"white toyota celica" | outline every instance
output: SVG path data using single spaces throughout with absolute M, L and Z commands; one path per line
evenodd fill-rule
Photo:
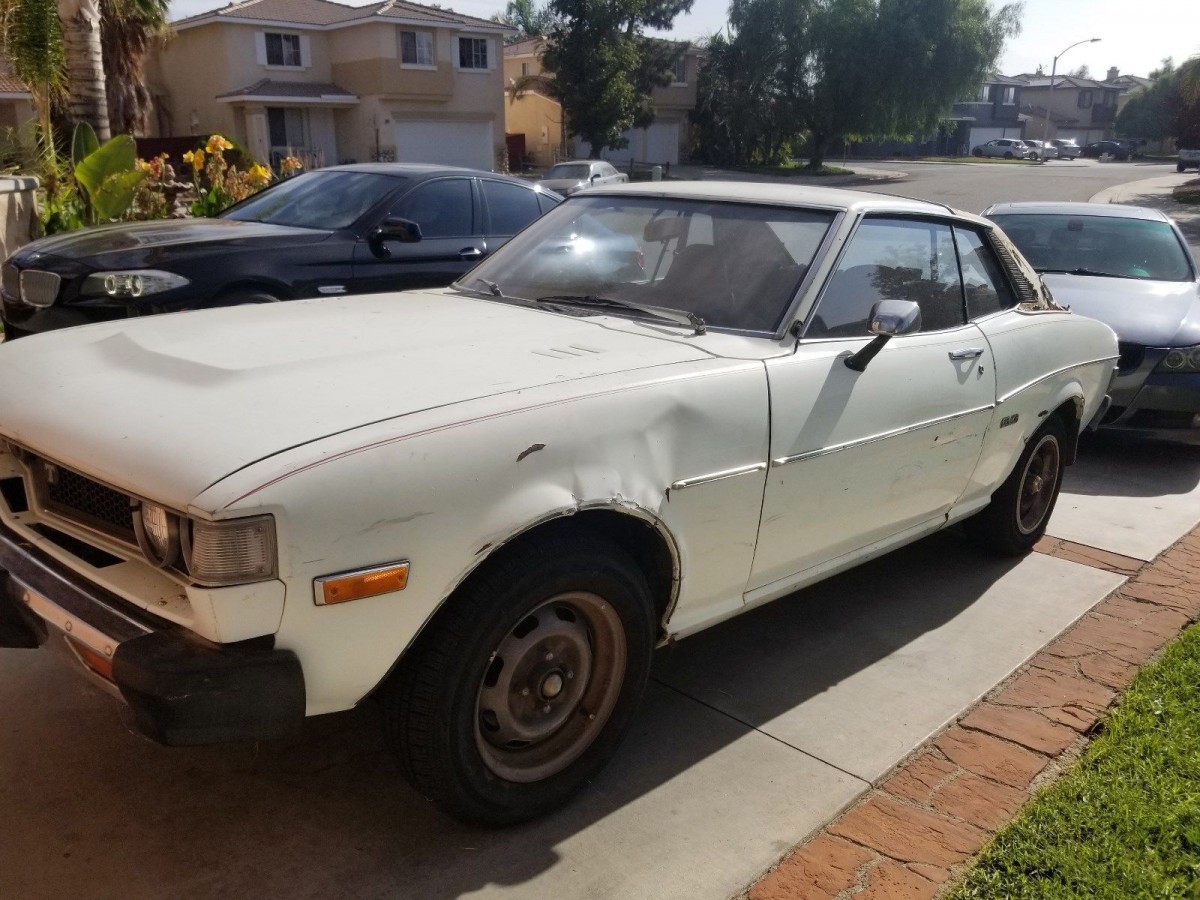
M 0 346 L 0 647 L 56 646 L 131 707 L 138 729 L 167 745 L 279 736 L 312 717 L 378 698 L 399 763 L 418 789 L 461 820 L 494 824 L 517 822 L 557 806 L 595 774 L 614 750 L 642 694 L 655 645 L 706 627 L 961 520 L 984 545 L 1006 554 L 1026 553 L 1043 533 L 1079 435 L 1101 412 L 1118 349 L 1108 326 L 1057 307 L 1019 254 L 991 222 L 934 204 L 850 191 L 709 182 L 603 187 L 567 200 L 446 291 L 309 300 L 153 317 L 56 332 Z

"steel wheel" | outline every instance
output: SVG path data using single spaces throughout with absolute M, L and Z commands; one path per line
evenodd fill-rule
M 1038 441 L 1025 466 L 1017 496 L 1017 528 L 1024 534 L 1032 534 L 1042 525 L 1057 493 L 1058 480 L 1061 469 L 1059 442 L 1054 434 L 1045 434 Z
M 521 619 L 490 656 L 488 667 L 477 693 L 475 739 L 485 765 L 497 776 L 512 782 L 537 782 L 564 770 L 590 746 L 607 722 L 619 696 L 626 666 L 624 629 L 617 612 L 602 597 L 590 592 L 573 592 L 556 595 Z

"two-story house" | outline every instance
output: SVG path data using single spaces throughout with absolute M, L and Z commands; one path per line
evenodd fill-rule
M 624 135 L 629 144 L 622 149 L 606 149 L 602 155 L 609 161 L 623 165 L 631 160 L 657 164 L 677 164 L 688 155 L 690 147 L 689 113 L 696 105 L 698 77 L 704 51 L 689 44 L 675 65 L 671 84 L 653 88 L 651 95 L 656 117 L 648 127 L 627 130 Z M 506 108 L 506 129 L 509 134 L 524 134 L 527 155 L 536 163 L 544 165 L 563 157 L 588 157 L 591 153 L 590 145 L 569 135 L 569 122 L 565 124 L 561 108 L 536 81 L 513 97 Z M 504 73 L 506 85 L 522 84 L 519 79 L 531 76 L 554 77 L 543 70 L 542 59 L 546 44 L 544 38 L 531 38 L 506 47 L 504 53 Z M 564 127 L 568 132 L 564 140 Z
M 1055 75 L 1052 83 L 1050 76 L 1037 73 L 1018 76 L 1024 83 L 1021 111 L 1029 117 L 1025 136 L 1034 139 L 1074 139 L 1080 146 L 1110 138 L 1121 92 L 1120 87 L 1089 79 L 1065 75 Z
M 991 140 L 1005 138 L 1024 139 L 1024 121 L 1020 112 L 1024 84 L 1021 80 L 1000 75 L 995 75 L 982 82 L 975 98 L 956 102 L 950 119 L 959 122 L 959 132 L 964 139 L 959 145 L 964 153 Z
M 454 164 L 491 170 L 504 146 L 504 84 L 500 62 L 503 40 L 512 30 L 498 23 L 401 0 L 352 7 L 329 0 L 245 0 L 173 23 L 176 35 L 152 56 L 148 72 L 156 101 L 159 136 L 201 135 L 219 131 L 237 139 L 259 160 L 276 160 L 289 152 L 305 158 L 310 166 L 348 161 L 389 160 Z
M 1121 111 L 1133 95 L 1152 86 L 1155 82 L 1152 78 L 1125 74 L 1121 74 L 1118 67 L 1109 67 L 1106 77 L 1102 83 L 1107 86 L 1112 86 L 1120 89 L 1117 104 L 1117 114 Z
M 0 134 L 6 129 L 16 129 L 35 116 L 31 91 L 17 76 L 11 74 L 7 59 L 0 52 Z

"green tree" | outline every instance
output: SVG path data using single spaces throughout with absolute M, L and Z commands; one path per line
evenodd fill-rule
M 538 6 L 535 0 L 509 0 L 504 11 L 494 17 L 496 21 L 516 29 L 518 33 L 512 40 L 517 41 L 530 37 L 548 35 L 557 26 L 556 17 L 548 6 Z
M 1166 75 L 1173 73 L 1175 69 L 1174 61 L 1172 55 L 1162 59 L 1159 68 L 1149 71 L 1148 78 L 1156 80 Z
M 635 125 L 646 125 L 654 118 L 649 89 L 663 77 L 661 46 L 643 36 L 646 29 L 668 30 L 677 15 L 691 8 L 693 0 L 552 0 L 550 9 L 560 22 L 542 60 L 546 70 L 553 75 L 553 92 L 561 104 L 571 133 L 590 143 L 592 156 L 597 159 L 605 148 L 620 148 L 628 143 L 621 133 Z
M 13 73 L 29 87 L 40 128 L 39 142 L 45 154 L 53 155 L 52 126 L 53 105 L 66 97 L 65 56 L 56 0 L 0 0 L 0 38 Z
M 1127 137 L 1161 141 L 1173 135 L 1173 128 L 1179 105 L 1179 83 L 1174 72 L 1160 76 L 1151 86 L 1134 93 L 1116 117 L 1114 127 L 1118 134 Z
M 1083 64 L 1068 72 L 1068 76 L 1084 79 L 1091 79 L 1090 66 Z
M 101 141 L 106 141 L 110 136 L 103 54 L 100 35 L 101 17 L 99 0 L 58 0 L 58 13 L 62 26 L 62 42 L 66 59 L 68 94 L 68 108 L 71 124 L 86 122 L 92 127 Z

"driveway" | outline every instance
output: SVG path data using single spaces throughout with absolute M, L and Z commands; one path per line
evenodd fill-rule
M 449 822 L 403 784 L 381 744 L 373 707 L 312 721 L 301 738 L 287 742 L 166 750 L 132 735 L 119 709 L 45 652 L 0 652 L 0 803 L 9 826 L 0 847 L 0 897 L 200 898 L 233 896 L 453 898 L 458 896 L 722 898 L 738 892 L 791 846 L 828 820 L 932 733 L 952 719 L 1120 583 L 1120 575 L 1039 553 L 1014 562 L 983 556 L 954 531 L 941 534 L 659 651 L 646 703 L 615 761 L 575 803 L 539 823 L 485 833 Z M 1146 559 L 1200 521 L 1200 447 L 1157 447 L 1092 440 L 1069 476 L 1049 533 Z

